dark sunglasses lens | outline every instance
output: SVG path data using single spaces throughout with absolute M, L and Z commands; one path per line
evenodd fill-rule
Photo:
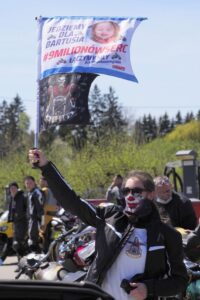
M 125 195 L 125 196 L 129 194 L 129 193 L 136 194 L 141 194 L 144 190 L 145 189 L 138 187 L 134 187 L 136 188 L 131 189 L 127 187 L 125 187 L 124 189 L 123 187 L 122 193 L 123 191 L 123 195 Z
M 126 187 L 122 189 L 123 196 L 124 194 L 125 196 L 129 194 L 130 192 L 130 188 Z
M 139 194 L 143 192 L 145 190 L 142 188 L 137 187 L 133 189 L 132 188 L 133 193 L 138 193 Z

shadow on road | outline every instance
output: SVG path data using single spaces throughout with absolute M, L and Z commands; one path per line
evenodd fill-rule
M 4 262 L 3 265 L 6 266 L 10 266 L 17 265 L 17 261 L 15 262 Z

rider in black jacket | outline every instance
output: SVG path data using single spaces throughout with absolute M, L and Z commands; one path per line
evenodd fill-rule
M 188 278 L 186 269 L 183 262 L 182 242 L 181 235 L 175 230 L 169 226 L 161 222 L 158 212 L 153 202 L 154 192 L 154 185 L 152 177 L 147 172 L 135 172 L 131 174 L 125 182 L 125 188 L 124 192 L 126 204 L 125 210 L 120 206 L 95 207 L 79 197 L 66 182 L 55 166 L 51 162 L 47 161 L 43 153 L 39 149 L 29 150 L 29 159 L 31 163 L 37 158 L 38 164 L 50 187 L 54 195 L 63 207 L 79 217 L 84 222 L 97 228 L 96 238 L 96 256 L 88 272 L 86 279 L 103 286 L 102 287 L 109 293 L 113 292 L 116 299 L 129 299 L 130 296 L 137 300 L 148 299 L 158 299 L 158 297 L 166 297 L 184 293 L 187 283 Z M 133 258 L 135 263 L 137 258 L 143 259 L 143 267 L 139 266 L 140 274 L 136 274 L 135 265 L 126 265 L 130 270 L 130 274 L 126 276 L 127 270 L 123 268 L 123 260 L 126 255 L 130 257 L 125 260 Z M 129 282 L 132 289 L 129 296 L 123 291 L 120 285 L 123 278 Z M 143 243 L 135 236 L 135 232 L 141 234 Z M 112 274 L 116 277 L 116 281 L 113 282 Z M 112 281 L 110 285 L 107 284 L 107 279 Z M 120 268 L 120 272 L 114 271 Z M 134 237 L 134 242 L 130 241 Z M 119 261 L 122 262 L 119 267 Z
M 171 182 L 167 176 L 158 176 L 154 178 L 156 196 L 155 199 L 155 203 L 160 213 L 161 219 L 165 222 L 172 225 L 174 227 L 181 227 L 187 229 L 194 230 L 197 225 L 197 220 L 193 206 L 191 200 L 183 194 L 178 193 L 174 191 Z
M 27 242 L 28 228 L 27 206 L 27 199 L 23 191 L 19 189 L 17 182 L 11 182 L 9 185 L 9 189 L 11 196 L 11 200 L 9 206 L 8 222 L 13 222 L 14 235 L 13 238 L 13 244 L 12 246 L 17 255 L 18 259 L 19 260 L 22 256 L 26 254 L 27 247 L 26 242 Z
M 29 217 L 28 232 L 29 237 L 28 241 L 29 249 L 32 253 L 32 251 L 40 253 L 41 252 L 39 239 L 40 241 L 39 232 L 41 227 L 44 223 L 44 196 L 42 192 L 37 186 L 34 177 L 30 176 L 26 176 L 24 180 L 24 183 L 28 192 L 28 213 Z

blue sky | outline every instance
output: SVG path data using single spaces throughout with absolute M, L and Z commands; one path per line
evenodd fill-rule
M 130 82 L 122 79 L 104 75 L 100 75 L 93 83 L 98 85 L 102 92 L 107 92 L 110 85 L 114 88 L 119 99 L 119 103 L 124 107 L 127 114 L 132 120 L 149 113 L 153 116 L 158 117 L 166 112 L 173 118 L 179 109 L 183 116 L 189 111 L 197 112 L 200 108 L 200 0 L 126 0 L 122 1 L 116 0 L 103 0 L 99 1 L 89 0 L 28 0 L 7 0 L 0 3 L 0 9 L 1 13 L 0 24 L 1 48 L 0 53 L 1 80 L 0 89 L 0 104 L 4 98 L 8 103 L 18 94 L 22 99 L 27 113 L 31 118 L 31 128 L 35 129 L 36 109 L 36 99 L 37 91 L 36 87 L 37 67 L 37 23 L 34 18 L 41 15 L 45 17 L 62 16 L 101 16 L 148 17 L 147 21 L 142 22 L 133 36 L 131 50 L 131 58 L 133 69 L 139 83 Z

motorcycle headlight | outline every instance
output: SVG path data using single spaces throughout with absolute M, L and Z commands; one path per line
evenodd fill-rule
M 8 228 L 8 226 L 0 226 L 0 231 L 5 232 Z

